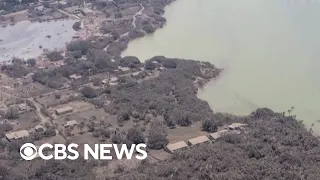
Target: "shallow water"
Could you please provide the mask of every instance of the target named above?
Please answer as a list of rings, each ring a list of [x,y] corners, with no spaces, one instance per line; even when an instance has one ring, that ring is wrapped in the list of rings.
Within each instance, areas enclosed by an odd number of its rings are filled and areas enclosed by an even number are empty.
[[[40,23],[38,22],[32,23],[29,21],[23,21],[11,26],[4,27],[0,27],[0,40],[1,38],[0,47],[0,61],[9,60],[14,56],[16,57],[27,58],[36,57],[42,54],[43,49],[60,49],[65,47],[65,43],[71,40],[75,32],[72,28],[72,26],[75,21],[73,20],[60,20],[56,21],[44,22]],[[51,36],[51,38],[45,37],[49,35]],[[38,47],[42,45],[42,49]]]
[[[320,82],[318,78],[320,74],[320,24],[319,20],[320,14],[320,0],[244,0],[240,1],[234,0],[178,0],[168,7],[165,15],[168,21],[165,27],[157,31],[152,35],[138,39],[130,43],[128,49],[122,55],[134,55],[143,60],[159,55],[209,61],[220,67],[225,68],[225,70],[218,80],[212,81],[199,93],[199,97],[209,102],[214,111],[227,112],[241,115],[249,113],[257,107],[268,107],[277,111],[285,111],[294,106],[293,114],[296,114],[299,119],[303,119],[308,128],[314,123],[313,130],[320,135],[320,123],[316,121],[320,119]]]

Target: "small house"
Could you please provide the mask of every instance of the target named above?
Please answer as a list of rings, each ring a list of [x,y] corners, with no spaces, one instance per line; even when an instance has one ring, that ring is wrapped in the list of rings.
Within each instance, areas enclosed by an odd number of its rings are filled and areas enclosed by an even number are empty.
[[[88,8],[83,8],[82,11],[85,16],[93,16],[94,14],[93,10],[92,10]]]
[[[118,66],[118,69],[123,72],[125,73],[130,71],[130,69],[131,68],[127,67]]]
[[[239,130],[244,129],[247,125],[246,124],[238,123],[235,123],[231,124],[228,128],[231,130]]]
[[[78,123],[76,120],[69,120],[71,121],[67,121],[67,122],[64,126],[65,128],[72,127],[73,127],[79,124]]]
[[[26,130],[20,130],[22,131],[18,131],[5,134],[5,136],[9,142],[10,141],[21,139],[27,137],[29,137],[29,132]]]
[[[41,125],[36,125],[35,128],[36,133],[37,132],[41,132],[44,131],[44,127]]]
[[[45,8],[44,7],[42,4],[41,6],[39,6],[35,7],[35,10],[41,12],[43,12]]]
[[[188,144],[186,142],[182,141],[178,142],[169,144],[164,148],[165,150],[166,151],[170,153],[173,153],[177,151],[178,150],[180,150],[188,148]]]
[[[18,107],[20,111],[26,111],[27,109],[27,104],[25,103],[21,103],[23,104],[19,104]]]
[[[141,72],[135,72],[130,75],[135,78],[139,77],[140,73]]]
[[[213,133],[209,134],[209,138],[213,140],[215,140],[219,138],[228,134],[228,130],[223,130]]]
[[[195,138],[191,139],[188,140],[188,145],[192,146],[205,143],[210,141],[210,140],[207,136],[203,135],[204,136],[199,136]]]
[[[82,78],[82,77],[83,76],[74,74],[72,75],[71,75],[68,77],[74,80],[76,80]]]
[[[120,80],[116,77],[112,77],[111,79],[110,77],[110,83],[116,83]]]
[[[64,6],[68,5],[67,4],[67,2],[65,1],[58,1],[58,4]]]
[[[69,106],[64,106],[66,107],[59,108],[55,110],[55,111],[57,115],[61,115],[69,113],[73,111],[74,110],[73,107]]]

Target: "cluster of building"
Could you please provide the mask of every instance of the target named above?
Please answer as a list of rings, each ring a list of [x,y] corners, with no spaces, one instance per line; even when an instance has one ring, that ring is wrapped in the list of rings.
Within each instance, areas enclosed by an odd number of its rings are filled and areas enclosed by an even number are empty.
[[[30,135],[29,131],[27,130],[20,130],[18,131],[10,132],[5,134],[6,139],[11,142],[12,141],[13,141],[29,137]],[[40,125],[35,126],[34,129],[35,132],[41,132],[45,130],[44,126],[39,124]]]
[[[192,147],[202,144],[213,142],[219,138],[230,134],[239,134],[242,132],[239,130],[243,130],[247,125],[246,124],[238,123],[233,123],[226,129],[213,133],[206,135],[199,136],[188,140],[187,142],[183,141],[175,142],[177,143],[172,143],[168,144],[165,148],[166,151],[170,153],[173,153],[177,151],[186,149]]]

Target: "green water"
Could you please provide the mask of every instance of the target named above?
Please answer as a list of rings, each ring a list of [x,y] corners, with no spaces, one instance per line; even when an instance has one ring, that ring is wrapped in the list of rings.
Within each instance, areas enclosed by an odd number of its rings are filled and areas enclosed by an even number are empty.
[[[178,0],[166,8],[167,25],[153,34],[131,42],[123,55],[134,55],[144,60],[157,55],[164,55],[168,57],[175,57],[207,61],[225,69],[219,79],[210,82],[199,94],[200,98],[208,101],[214,111],[227,112],[241,115],[249,113],[258,107],[268,107],[277,111],[286,111],[292,106],[296,107],[293,112],[299,119],[303,119],[307,127],[314,123],[313,130],[320,135],[320,123],[316,121],[320,119],[320,79],[316,78],[320,75],[320,0],[314,0],[182,0]]]

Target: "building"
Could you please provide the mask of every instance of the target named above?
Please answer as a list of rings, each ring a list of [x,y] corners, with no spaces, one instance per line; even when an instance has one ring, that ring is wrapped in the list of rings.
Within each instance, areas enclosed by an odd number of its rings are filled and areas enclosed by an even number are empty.
[[[223,130],[213,133],[209,134],[209,138],[213,140],[215,140],[219,138],[228,134],[228,130]]]
[[[41,6],[39,6],[35,7],[35,10],[41,12],[43,12],[45,8],[44,7],[42,4]]]
[[[88,8],[83,8],[82,11],[85,16],[93,16],[94,14],[93,10],[92,10]]]
[[[130,71],[131,69],[128,67],[126,67],[118,66],[118,69],[123,72],[125,73]]]
[[[68,5],[67,4],[67,2],[65,1],[58,1],[58,4],[64,6]]]
[[[37,132],[41,132],[44,131],[44,127],[41,125],[36,125],[35,128],[36,133]]]
[[[23,104],[19,104],[18,107],[20,111],[26,111],[27,109],[27,104],[25,103],[21,103]]]
[[[73,127],[79,124],[78,123],[76,120],[69,120],[71,121],[67,121],[67,122],[64,126],[65,128],[69,127]]]
[[[170,153],[173,153],[177,151],[178,150],[180,150],[188,148],[188,146],[186,142],[182,141],[178,142],[175,143],[169,144],[163,149],[166,149],[164,150]]]
[[[108,84],[109,80],[110,79],[105,79],[101,81],[103,84]]]
[[[82,78],[82,77],[83,76],[74,74],[72,75],[71,75],[68,77],[74,80],[76,80]]]
[[[239,130],[244,129],[247,125],[246,124],[238,123],[235,123],[231,124],[228,128],[231,130]]]
[[[193,146],[193,145],[202,144],[210,141],[210,140],[207,136],[203,135],[204,136],[199,136],[195,138],[188,140],[188,145]]]
[[[66,107],[59,108],[55,110],[55,111],[57,115],[61,115],[72,112],[74,110],[73,107],[69,106],[64,106]]]
[[[109,79],[105,79],[101,81],[103,84],[108,84],[109,82],[109,85],[117,85],[119,80],[117,77],[112,77]]]
[[[25,130],[20,130],[22,131],[18,131],[10,133],[5,134],[5,137],[10,141],[21,139],[27,137],[29,137],[29,132]]]
[[[141,72],[135,72],[131,74],[131,76],[136,78],[139,77],[140,73]]]
[[[110,77],[110,82],[112,83],[116,83],[120,80],[116,77],[112,77],[111,79]]]
[[[92,3],[85,3],[84,6],[86,8],[92,8],[93,7]]]

